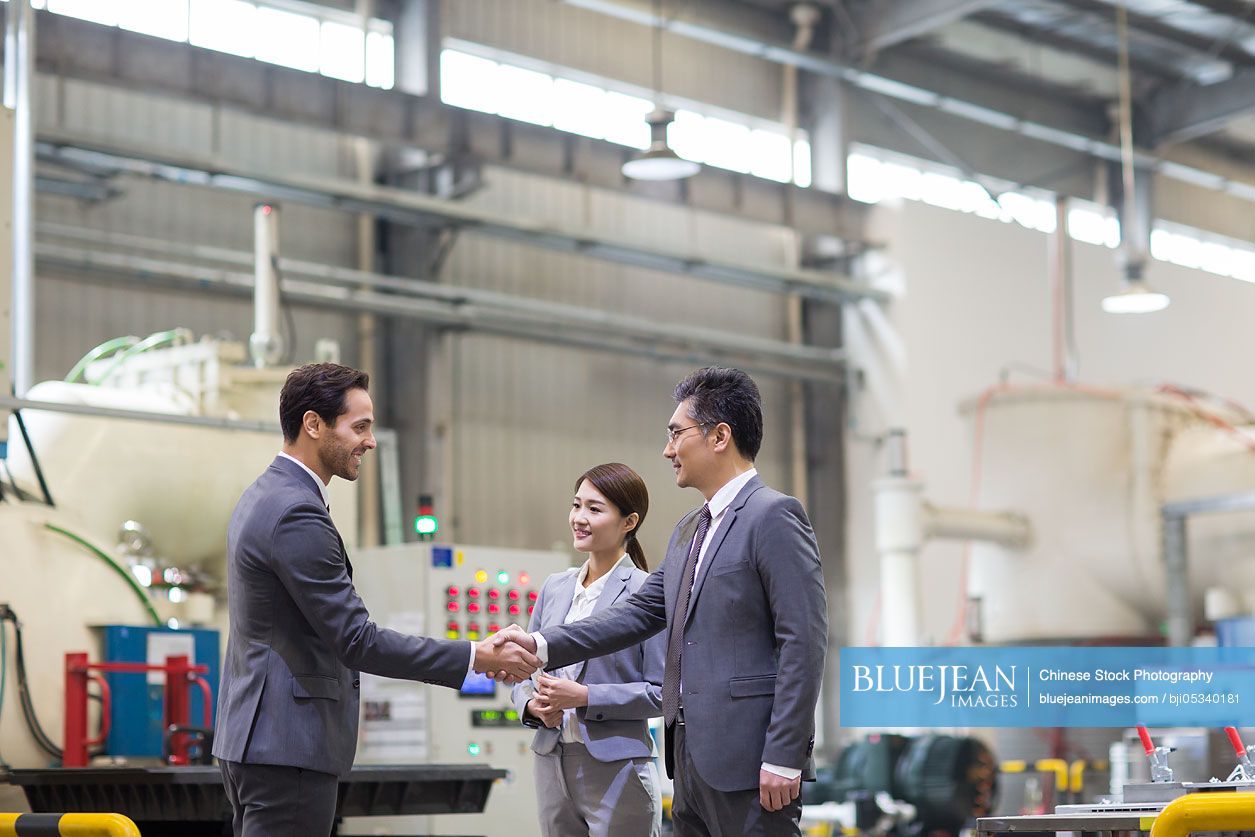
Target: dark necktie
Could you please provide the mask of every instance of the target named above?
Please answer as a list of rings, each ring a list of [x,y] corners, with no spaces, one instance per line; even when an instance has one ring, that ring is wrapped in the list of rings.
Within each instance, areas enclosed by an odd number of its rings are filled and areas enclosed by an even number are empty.
[[[695,569],[712,517],[709,506],[705,505],[699,515],[698,526],[684,567],[675,609],[673,613],[665,664],[662,694],[662,705],[666,726],[674,725],[680,706],[681,660],[684,630],[690,596],[695,577]]]

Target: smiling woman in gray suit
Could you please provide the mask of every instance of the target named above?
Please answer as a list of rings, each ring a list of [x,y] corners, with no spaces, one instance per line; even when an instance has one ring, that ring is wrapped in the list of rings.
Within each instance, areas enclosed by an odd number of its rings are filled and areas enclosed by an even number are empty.
[[[538,729],[533,744],[542,834],[546,837],[630,837],[659,834],[661,814],[654,744],[646,719],[662,715],[661,696],[665,649],[661,635],[614,653],[569,666],[515,686],[513,696],[524,723]],[[611,463],[593,467],[577,479],[569,517],[575,549],[590,556],[580,568],[554,574],[545,581],[531,619],[530,630],[579,621],[633,594],[649,575],[643,551],[636,537],[648,509],[648,493],[642,478],[626,465]]]

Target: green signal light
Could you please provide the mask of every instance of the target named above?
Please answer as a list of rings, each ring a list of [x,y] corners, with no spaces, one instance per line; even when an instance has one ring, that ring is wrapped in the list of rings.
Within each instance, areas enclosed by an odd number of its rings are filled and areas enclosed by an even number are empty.
[[[478,756],[481,751],[480,745],[477,743],[469,743],[467,746],[468,755],[473,756]]]
[[[509,574],[505,571],[499,571],[497,575],[497,582],[503,585],[509,583]]]
[[[430,536],[436,534],[439,529],[439,525],[437,517],[433,515],[420,515],[415,518],[414,527],[416,534],[423,536]]]

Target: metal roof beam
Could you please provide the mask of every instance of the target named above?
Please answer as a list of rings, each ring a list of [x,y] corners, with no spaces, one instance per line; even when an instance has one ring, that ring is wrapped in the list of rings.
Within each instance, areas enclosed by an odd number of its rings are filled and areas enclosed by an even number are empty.
[[[1049,47],[1073,54],[1108,67],[1114,66],[1118,56],[1115,43],[1103,45],[1078,37],[1062,30],[1026,22],[1004,12],[990,10],[975,14],[972,19],[983,26],[1003,32],[1011,33],[1033,44]],[[1178,80],[1183,76],[1171,68],[1137,54],[1130,54],[1130,63],[1133,70],[1140,74],[1167,80]]]
[[[95,171],[112,168],[115,172],[179,184],[206,187],[250,195],[265,200],[285,200],[355,213],[366,213],[407,225],[453,225],[482,234],[519,241],[533,246],[777,293],[796,293],[806,298],[837,302],[866,298],[888,302],[888,295],[835,273],[712,259],[687,249],[671,248],[584,230],[562,228],[534,218],[482,209],[413,191],[343,180],[255,171],[218,159],[174,154],[153,149],[106,144],[71,133],[48,131],[38,134],[36,152],[38,159],[72,167],[77,163]]]
[[[1210,85],[1184,84],[1168,87],[1154,96],[1144,114],[1148,118],[1152,145],[1190,140],[1216,131],[1235,118],[1255,111],[1255,69],[1245,69],[1226,81]]]
[[[907,40],[919,37],[962,19],[993,4],[994,0],[880,0],[868,6],[859,22],[859,52],[863,55],[874,55],[887,48]]]
[[[1173,26],[1156,17],[1131,10],[1127,13],[1129,26],[1135,30],[1177,47],[1211,59],[1219,59],[1241,66],[1255,66],[1255,57],[1239,46],[1225,43],[1216,43],[1215,39]],[[1090,14],[1109,23],[1114,29],[1116,9],[1115,4],[1104,0],[1056,0],[1067,7]]]
[[[815,74],[839,79],[867,91],[942,112],[972,122],[1116,163],[1122,159],[1118,144],[1070,129],[1025,118],[1020,115],[955,96],[940,93],[933,89],[857,68],[815,53],[798,51],[785,44],[763,42],[755,37],[711,28],[703,24],[665,17],[657,18],[647,10],[625,5],[617,0],[563,0],[568,4],[603,13],[616,18],[653,26],[661,26],[674,34],[715,45],[777,63],[794,66]],[[1214,172],[1160,158],[1144,152],[1136,152],[1135,164],[1167,178],[1255,202],[1255,184],[1236,180]]]
[[[549,128],[444,105],[437,97],[382,90],[105,26],[47,12],[37,12],[40,38],[36,69],[57,76],[231,108],[278,121],[307,125],[389,145],[417,148],[462,165],[488,165],[575,182],[613,192],[762,223],[792,227],[808,234],[827,235],[862,243],[866,207],[846,197],[711,167],[680,183],[649,183],[623,178],[620,167],[634,149]]]
[[[843,376],[845,352],[678,324],[669,324],[476,289],[336,268],[284,259],[283,295],[294,302],[323,308],[366,312],[415,320],[438,326],[548,343],[688,363],[734,363],[744,368],[780,377],[833,383]],[[91,247],[80,247],[42,240],[35,245],[40,265],[97,281],[114,280],[247,297],[252,293],[253,274],[247,267],[250,255],[212,248],[198,248],[221,265],[189,262],[169,254],[177,245],[123,236],[115,243],[152,251],[154,255],[106,251],[98,245],[109,242],[111,234],[62,228],[54,232],[60,237],[81,239]]]

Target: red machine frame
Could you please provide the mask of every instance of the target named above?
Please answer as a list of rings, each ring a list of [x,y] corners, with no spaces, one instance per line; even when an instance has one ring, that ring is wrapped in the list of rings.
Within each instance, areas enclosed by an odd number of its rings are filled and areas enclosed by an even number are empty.
[[[163,699],[163,735],[169,739],[169,763],[173,765],[188,764],[191,734],[189,730],[190,690],[193,684],[201,689],[204,699],[204,729],[212,729],[213,698],[209,682],[201,675],[209,673],[206,665],[191,665],[186,655],[168,656],[163,666],[123,662],[105,663],[89,663],[87,653],[66,653],[65,658],[65,698],[63,767],[87,767],[89,748],[102,745],[109,734],[111,693],[107,682],[99,672],[132,673],[164,672],[165,676]],[[100,735],[93,739],[87,739],[87,685],[90,680],[100,685],[102,702]]]

